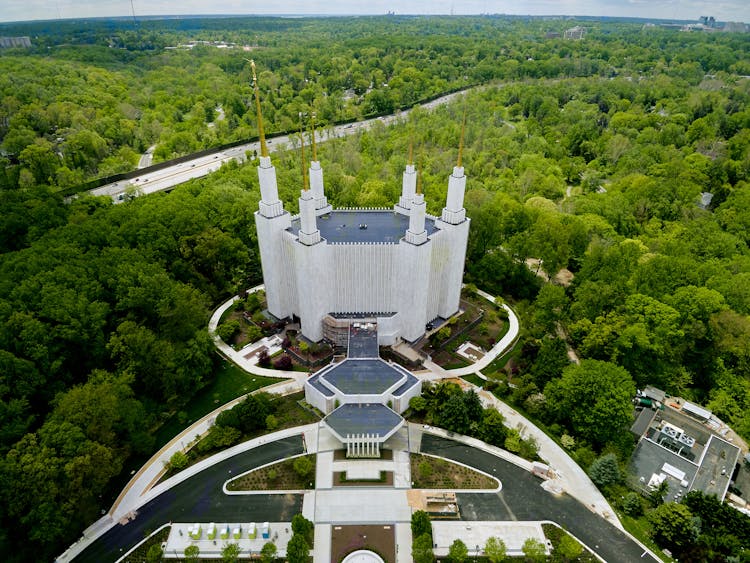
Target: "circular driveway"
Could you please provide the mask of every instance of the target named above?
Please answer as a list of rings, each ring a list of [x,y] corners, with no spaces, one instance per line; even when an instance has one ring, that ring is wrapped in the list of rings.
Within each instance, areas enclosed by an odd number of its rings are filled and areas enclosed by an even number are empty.
[[[169,522],[215,522],[288,521],[302,509],[302,494],[288,494],[226,495],[222,489],[224,482],[231,477],[269,463],[303,453],[301,434],[257,447],[215,464],[169,489],[139,509],[135,520],[123,525],[117,525],[104,534],[75,558],[76,563],[81,562],[101,563],[115,561],[152,531]]]
[[[448,439],[424,433],[421,444],[421,452],[447,458],[478,469],[496,477],[504,484],[499,493],[458,493],[457,498],[462,520],[516,521],[538,521],[551,520],[568,530],[609,563],[631,563],[635,561],[657,561],[629,536],[568,495],[555,496],[541,488],[541,479],[520,468],[485,451]]]

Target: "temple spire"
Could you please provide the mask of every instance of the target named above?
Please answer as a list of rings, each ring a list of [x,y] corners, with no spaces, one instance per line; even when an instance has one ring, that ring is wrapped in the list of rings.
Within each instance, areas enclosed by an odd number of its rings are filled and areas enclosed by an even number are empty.
[[[462,156],[464,145],[465,128],[466,120],[466,102],[464,105],[462,121],[460,137],[458,154],[457,165],[458,169],[462,167]]]
[[[422,172],[421,168],[417,168],[416,172],[417,176],[416,193],[416,195],[422,195]]]
[[[316,115],[313,111],[311,114],[312,143],[312,160],[317,162],[317,154],[315,134],[315,119]]]
[[[410,131],[408,159],[403,175],[401,196],[398,203],[394,207],[394,211],[404,214],[408,214],[415,194],[417,179],[417,175],[413,161],[413,136]]]
[[[250,60],[251,68],[252,69],[253,85],[258,123],[258,129],[261,148],[261,157],[269,157],[264,131],[258,85],[255,65],[254,60]]]
[[[303,188],[299,200],[300,222],[300,229],[298,235],[299,241],[303,244],[309,246],[320,242],[320,233],[317,227],[316,214],[316,203],[313,192],[309,187],[305,155],[305,150],[303,120],[303,115],[300,111],[300,127],[299,134],[301,143],[300,150],[303,179]]]
[[[425,228],[426,208],[424,197],[422,193],[421,176],[420,170],[416,170],[417,182],[416,193],[411,202],[411,206],[409,212],[409,226],[405,236],[406,241],[415,245],[420,245],[427,241],[427,232]]]
[[[300,111],[300,129],[299,133],[301,144],[301,162],[303,177],[303,190],[308,191],[309,187],[306,165],[304,146],[305,146],[304,140],[303,123],[302,114]]]
[[[464,198],[466,186],[466,178],[462,164],[466,118],[466,102],[464,108],[461,129],[457,166],[454,167],[453,172],[449,177],[446,205],[443,209],[441,216],[441,220],[446,223],[456,225],[464,222],[466,213],[464,206]]]

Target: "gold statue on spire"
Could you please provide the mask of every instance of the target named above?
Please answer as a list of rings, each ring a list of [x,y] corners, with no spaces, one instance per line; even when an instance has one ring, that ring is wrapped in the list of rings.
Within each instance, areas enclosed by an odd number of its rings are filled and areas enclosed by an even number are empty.
[[[458,154],[457,167],[460,168],[462,167],[462,156],[464,145],[465,128],[466,120],[467,106],[465,100],[464,105],[462,123],[461,128],[459,148]]]
[[[301,162],[303,178],[303,190],[308,192],[309,188],[309,182],[308,180],[306,164],[304,148],[303,120],[303,115],[301,111],[299,114],[300,120],[300,126],[299,133],[301,144]]]
[[[251,66],[256,108],[257,113],[259,137],[261,149],[261,157],[268,157],[268,150],[264,132],[258,85],[254,60],[249,60]]]
[[[422,165],[422,158],[420,158],[420,162],[417,166],[416,174],[417,172],[417,177],[416,194],[421,196],[422,192],[422,169],[421,171]]]
[[[315,119],[316,115],[314,111],[311,113],[312,145],[312,160],[317,161],[316,139],[315,138]]]

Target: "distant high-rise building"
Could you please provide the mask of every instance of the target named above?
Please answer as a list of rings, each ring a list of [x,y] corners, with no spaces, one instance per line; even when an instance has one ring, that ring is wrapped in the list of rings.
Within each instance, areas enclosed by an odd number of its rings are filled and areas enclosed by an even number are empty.
[[[0,37],[0,48],[29,48],[32,46],[30,38],[31,37],[25,36],[21,37]]]
[[[580,40],[584,38],[586,33],[586,28],[579,26],[575,26],[575,27],[565,30],[564,34],[564,38],[574,40]]]

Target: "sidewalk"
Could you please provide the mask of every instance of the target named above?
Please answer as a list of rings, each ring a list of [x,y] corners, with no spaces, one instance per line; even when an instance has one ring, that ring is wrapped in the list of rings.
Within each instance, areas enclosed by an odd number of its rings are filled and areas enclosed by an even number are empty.
[[[422,380],[434,381],[446,378],[459,377],[472,374],[477,374],[483,377],[480,371],[484,369],[498,357],[510,349],[518,338],[520,330],[520,324],[517,315],[508,305],[504,304],[502,306],[508,314],[509,329],[507,333],[479,360],[471,365],[456,369],[446,370],[436,364],[430,360],[423,362],[424,367],[429,371],[418,374]],[[491,302],[495,303],[495,297],[481,290],[477,290],[477,294]]]
[[[490,393],[482,390],[463,379],[461,385],[475,389],[485,407],[495,407],[505,418],[506,426],[517,428],[524,438],[534,437],[539,446],[539,454],[559,475],[555,480],[564,490],[617,527],[623,529],[621,524],[611,507],[587,475],[559,445],[531,422]],[[430,361],[423,363],[430,371],[417,374],[423,381],[437,381],[448,378],[455,378],[475,373],[481,376],[480,370],[485,368],[496,358],[512,347],[518,337],[520,329],[518,318],[510,307],[502,305],[508,313],[509,329],[505,336],[480,360],[473,364],[462,368],[446,370]],[[499,449],[470,438],[462,438],[462,441],[471,440],[471,446],[485,449],[503,458],[514,463],[529,470],[531,464],[504,450]],[[477,290],[477,294],[494,303],[495,297],[481,290]],[[442,435],[441,431],[432,428],[429,432]]]
[[[490,393],[480,389],[468,382],[463,382],[476,390],[485,408],[494,407],[505,417],[506,426],[518,429],[523,438],[533,437],[539,446],[539,455],[556,472],[557,478],[553,481],[559,485],[571,496],[575,498],[618,528],[624,530],[614,511],[601,493],[581,467],[552,439],[534,424]]]
[[[300,391],[303,387],[304,382],[308,374],[304,372],[278,370],[260,367],[256,363],[245,358],[241,351],[237,351],[227,344],[216,335],[216,330],[222,316],[233,304],[239,300],[239,296],[234,296],[215,310],[210,319],[208,325],[209,332],[212,336],[216,348],[220,351],[223,356],[233,362],[248,373],[268,377],[293,379],[298,382]],[[259,285],[249,290],[250,294],[264,289],[264,285]],[[243,349],[246,353],[249,349]]]

